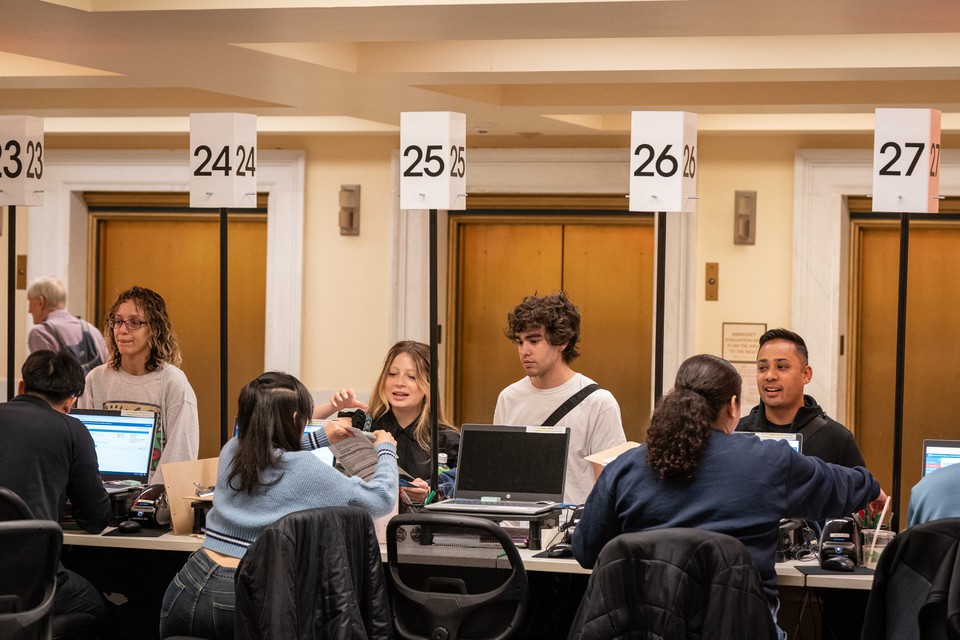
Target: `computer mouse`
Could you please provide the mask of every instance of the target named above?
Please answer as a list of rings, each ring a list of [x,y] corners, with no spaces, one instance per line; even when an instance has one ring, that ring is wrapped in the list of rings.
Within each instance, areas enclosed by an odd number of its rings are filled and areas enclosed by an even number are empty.
[[[855,565],[851,559],[845,556],[833,556],[821,562],[821,567],[826,570],[850,572],[854,571]]]
[[[560,542],[548,548],[547,552],[549,557],[573,557],[572,545],[564,542]]]
[[[141,525],[139,522],[130,520],[119,522],[118,529],[121,533],[136,533],[141,531]]]

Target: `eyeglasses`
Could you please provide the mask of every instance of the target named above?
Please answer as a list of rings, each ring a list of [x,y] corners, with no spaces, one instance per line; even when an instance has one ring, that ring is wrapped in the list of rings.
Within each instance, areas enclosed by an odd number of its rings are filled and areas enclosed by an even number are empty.
[[[129,319],[125,320],[118,318],[109,318],[106,322],[107,326],[112,329],[122,327],[125,325],[129,331],[136,331],[148,322],[138,319]]]

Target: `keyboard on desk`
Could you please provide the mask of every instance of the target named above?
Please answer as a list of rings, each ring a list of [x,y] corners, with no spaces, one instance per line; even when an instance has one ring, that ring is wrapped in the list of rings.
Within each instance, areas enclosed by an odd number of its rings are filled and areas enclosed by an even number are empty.
[[[558,508],[558,503],[546,502],[513,501],[501,500],[496,502],[470,498],[456,498],[430,504],[426,507],[429,511],[468,513],[473,512],[491,514],[533,515],[543,513]]]

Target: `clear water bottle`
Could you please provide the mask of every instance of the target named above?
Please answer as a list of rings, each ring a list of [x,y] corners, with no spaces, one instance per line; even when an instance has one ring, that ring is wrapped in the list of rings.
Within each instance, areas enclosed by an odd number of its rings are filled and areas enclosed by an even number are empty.
[[[438,475],[450,470],[450,468],[448,465],[448,457],[446,453],[440,452],[437,459],[438,463]]]

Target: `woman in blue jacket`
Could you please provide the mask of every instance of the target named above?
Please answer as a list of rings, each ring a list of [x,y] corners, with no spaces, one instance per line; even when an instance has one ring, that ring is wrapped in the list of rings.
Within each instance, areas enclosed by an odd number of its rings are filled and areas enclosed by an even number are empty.
[[[775,555],[780,518],[800,518],[817,520],[846,515],[867,505],[878,512],[887,498],[877,482],[863,466],[850,469],[798,454],[786,442],[762,440],[751,435],[733,433],[740,417],[741,376],[729,362],[711,355],[696,355],[685,361],[679,368],[674,389],[660,401],[652,417],[645,444],[623,454],[605,468],[589,496],[573,538],[574,555],[582,566],[592,568],[604,544],[621,533],[675,527],[700,528],[737,537],[745,546],[759,568],[762,584],[774,615],[779,605],[776,588]]]

